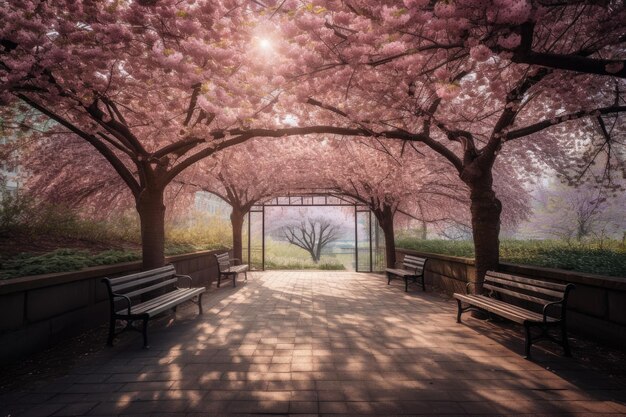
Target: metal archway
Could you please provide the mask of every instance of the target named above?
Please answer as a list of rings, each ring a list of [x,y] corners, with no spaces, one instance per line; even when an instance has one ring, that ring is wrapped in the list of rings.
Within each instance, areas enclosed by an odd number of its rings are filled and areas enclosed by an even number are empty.
[[[354,207],[354,267],[357,272],[373,272],[384,271],[385,263],[385,251],[383,234],[375,217],[367,205],[351,197],[331,192],[304,192],[271,198],[254,205],[248,213],[247,220],[247,236],[243,252],[244,262],[249,264],[252,269],[265,270],[265,254],[266,250],[265,239],[266,207]],[[257,228],[252,226],[260,221],[260,243],[253,236]]]

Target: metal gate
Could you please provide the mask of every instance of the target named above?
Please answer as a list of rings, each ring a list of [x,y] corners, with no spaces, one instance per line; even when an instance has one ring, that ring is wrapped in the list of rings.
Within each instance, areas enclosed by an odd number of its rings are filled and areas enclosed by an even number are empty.
[[[366,205],[349,197],[335,194],[306,194],[293,196],[277,197],[253,206],[246,219],[243,230],[243,262],[249,264],[251,269],[265,270],[265,207],[332,206],[354,207],[355,245],[354,264],[356,272],[375,272],[384,271],[385,265],[385,250],[383,234],[375,217]]]
[[[377,272],[384,271],[385,267],[385,253],[384,236],[376,218],[370,210],[357,207],[355,207],[355,263],[357,272]]]

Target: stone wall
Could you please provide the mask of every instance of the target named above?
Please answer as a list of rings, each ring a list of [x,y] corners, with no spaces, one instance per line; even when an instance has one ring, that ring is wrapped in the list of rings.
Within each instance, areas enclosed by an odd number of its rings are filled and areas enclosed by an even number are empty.
[[[568,326],[576,333],[616,346],[626,346],[626,278],[610,277],[556,269],[501,263],[500,272],[551,280],[555,282],[576,284],[576,289],[571,292],[568,304]],[[428,258],[425,275],[427,285],[450,295],[454,292],[464,292],[468,282],[472,284],[476,282],[476,272],[473,259],[418,252],[413,250],[397,249],[397,262],[401,262],[405,254],[412,254]]]
[[[139,261],[113,265],[88,268],[79,271],[32,276],[0,281],[0,364],[8,362],[37,351],[44,349],[62,339],[73,335],[83,330],[95,327],[107,321],[109,312],[106,288],[100,281],[103,277],[113,277],[139,271],[141,266]],[[174,264],[178,273],[191,276],[194,286],[202,286],[209,287],[217,277],[217,265],[213,254],[219,251],[204,251],[191,254],[179,255],[167,258],[167,262]]]

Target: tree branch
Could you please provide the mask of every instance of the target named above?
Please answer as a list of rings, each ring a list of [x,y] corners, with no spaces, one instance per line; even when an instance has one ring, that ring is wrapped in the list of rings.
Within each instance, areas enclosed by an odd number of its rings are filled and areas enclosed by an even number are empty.
[[[103,143],[94,136],[83,131],[62,117],[31,99],[27,96],[23,94],[19,94],[16,96],[29,105],[57,122],[89,143],[107,160],[120,176],[130,189],[134,196],[138,195],[140,191],[140,187],[136,179],[123,162]]]
[[[580,111],[557,117],[553,119],[547,119],[525,127],[510,131],[504,136],[506,142],[507,141],[527,136],[531,134],[536,133],[549,127],[555,125],[565,122],[582,118],[588,116],[593,116],[597,114],[604,115],[614,113],[626,112],[626,106],[610,106],[608,107],[600,108],[593,111]]]

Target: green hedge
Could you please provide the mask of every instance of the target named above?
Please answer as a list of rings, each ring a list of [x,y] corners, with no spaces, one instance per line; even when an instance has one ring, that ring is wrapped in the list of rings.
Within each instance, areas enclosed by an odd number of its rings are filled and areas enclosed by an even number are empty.
[[[620,241],[612,240],[569,243],[557,240],[502,240],[500,247],[501,261],[519,264],[561,269],[618,277],[626,277],[626,250]],[[397,247],[431,253],[472,258],[474,257],[474,249],[472,241],[421,240],[414,238],[401,238],[396,241]]]
[[[63,248],[44,254],[21,254],[4,261],[0,265],[0,279],[5,279],[33,275],[72,271],[93,266],[106,265],[139,260],[141,256],[139,252],[109,250],[94,254],[84,250],[68,249]]]

